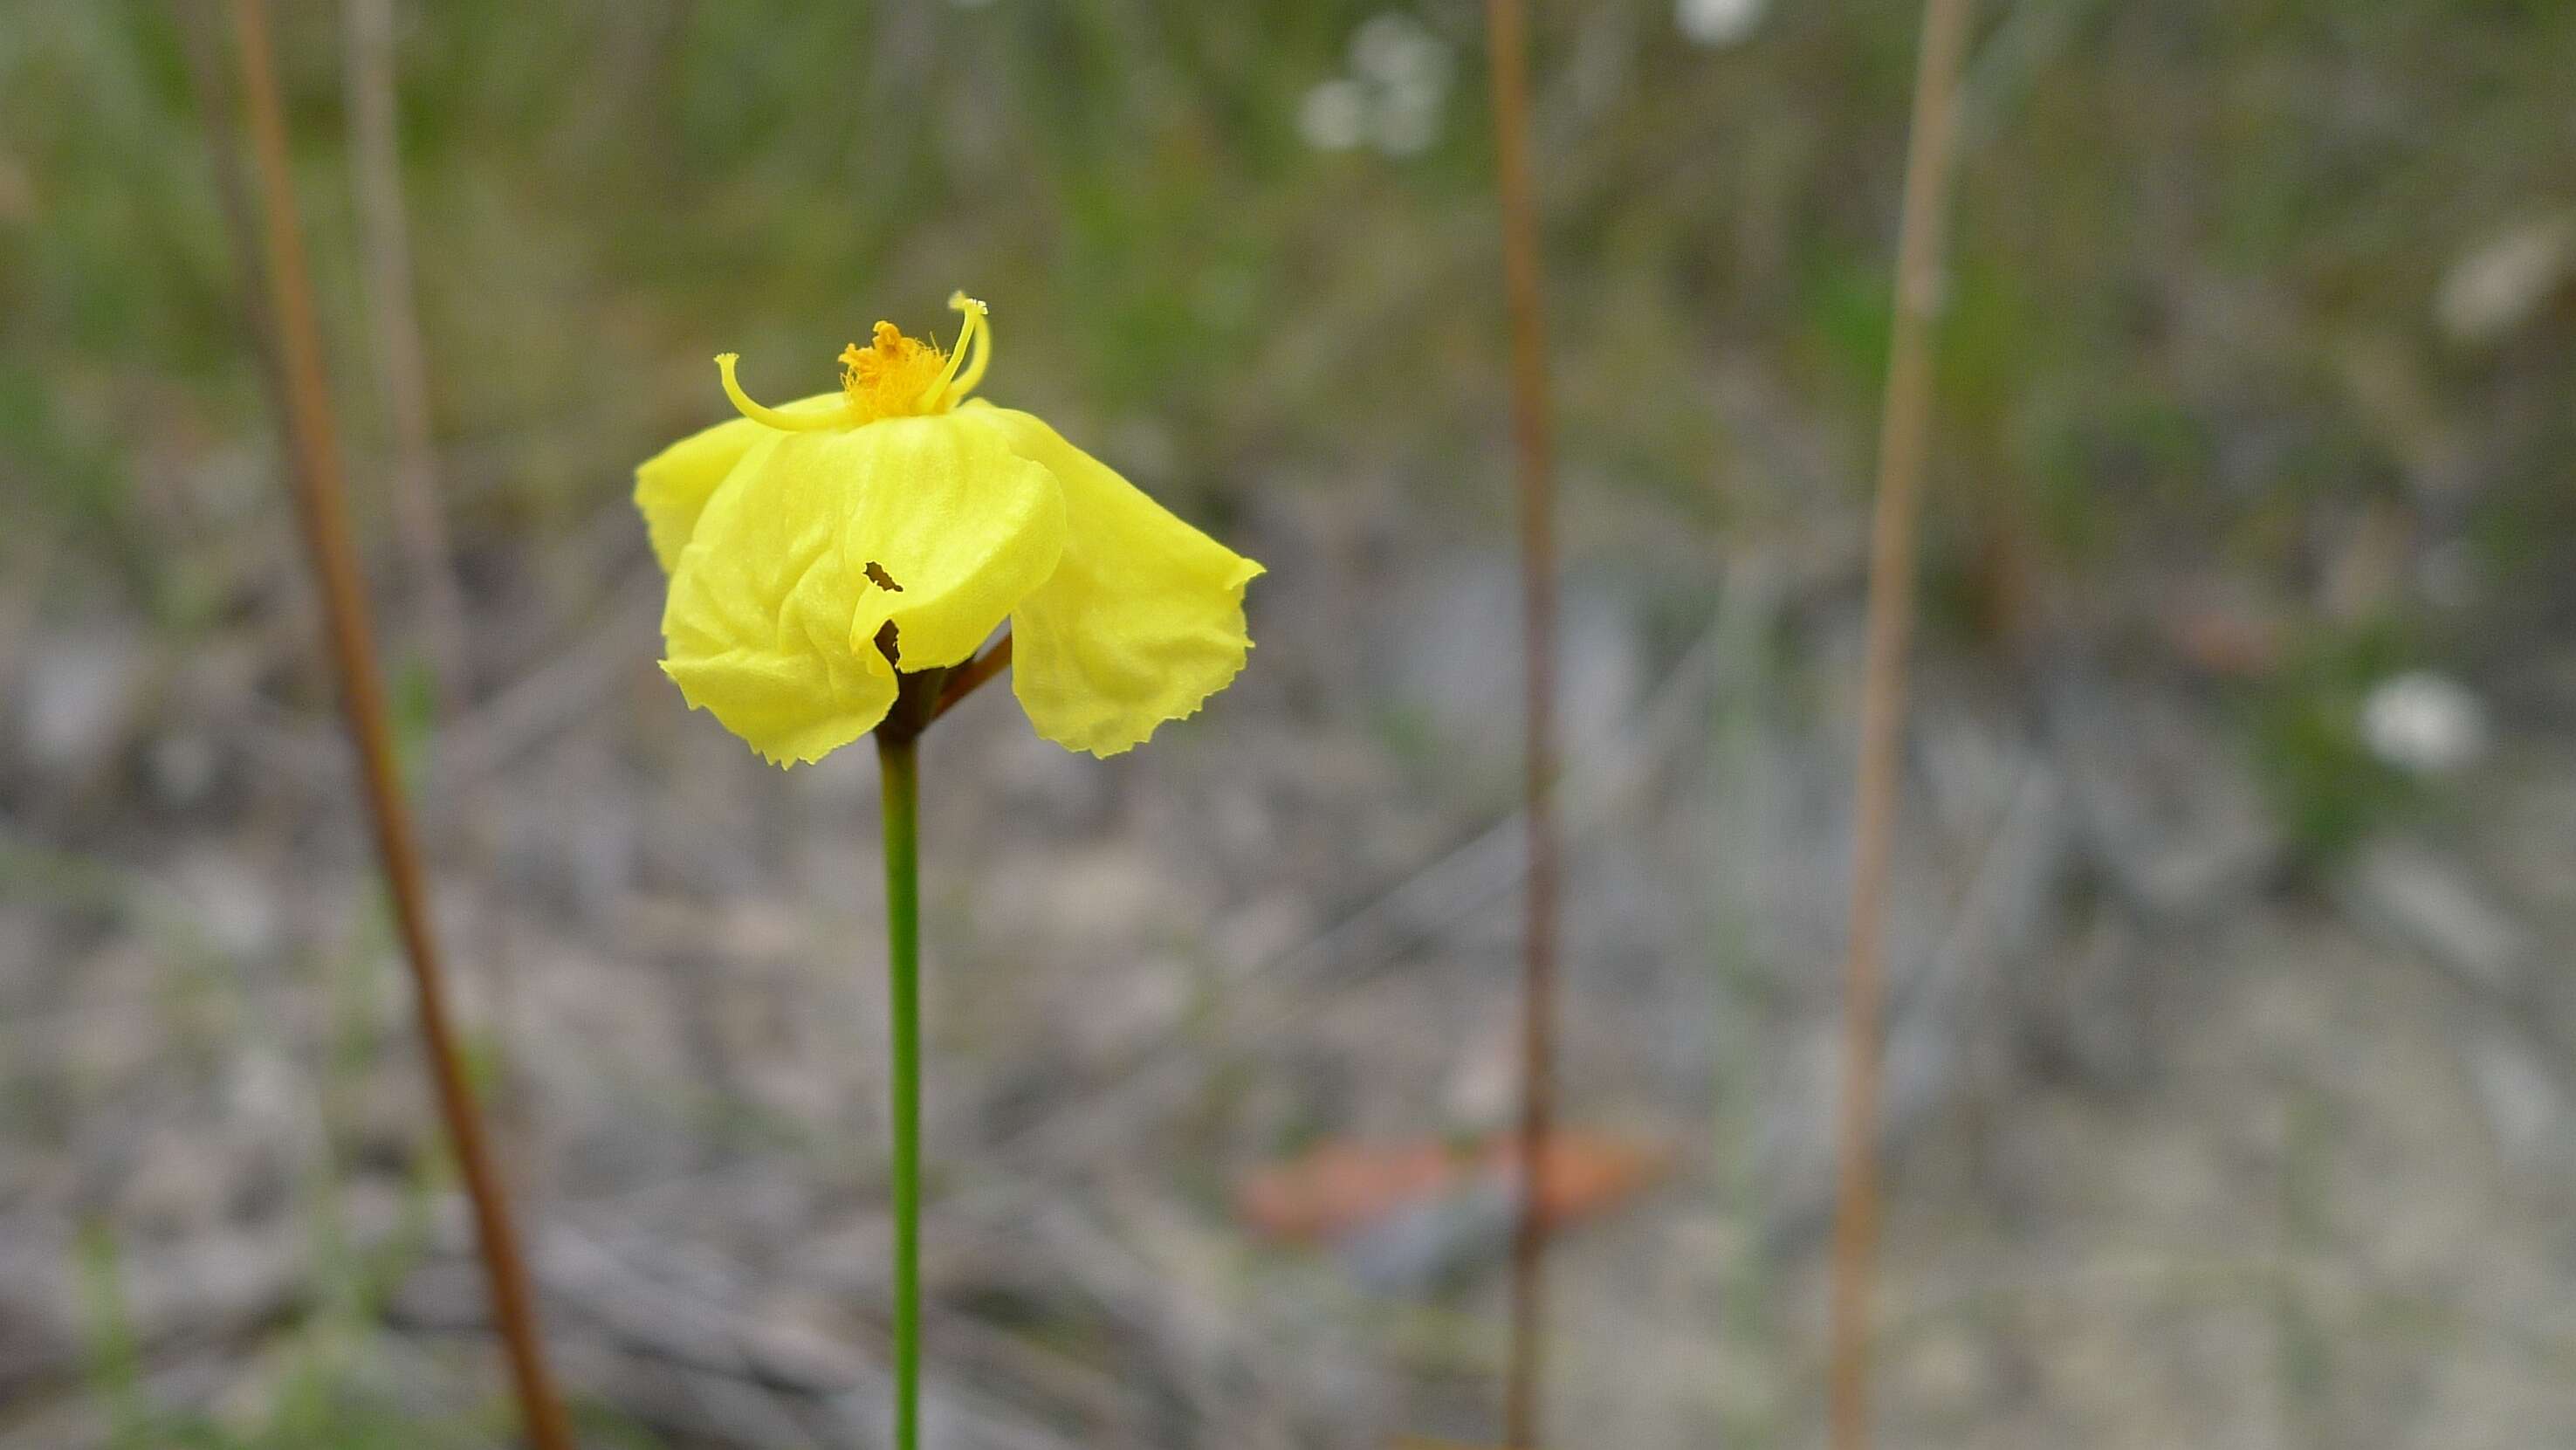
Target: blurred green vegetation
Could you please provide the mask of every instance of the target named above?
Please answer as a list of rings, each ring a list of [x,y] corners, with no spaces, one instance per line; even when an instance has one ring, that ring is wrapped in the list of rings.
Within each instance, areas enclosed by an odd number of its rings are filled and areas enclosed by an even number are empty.
[[[2292,842],[2311,859],[2329,859],[2360,843],[2372,827],[2423,806],[2425,785],[2371,752],[2360,724],[2371,685],[2416,662],[2414,648],[2398,628],[2382,626],[2303,641],[2280,676],[2245,702],[2258,774]]]
[[[627,463],[675,430],[721,414],[705,356],[739,347],[755,391],[793,395],[880,312],[921,328],[961,283],[994,300],[1003,348],[992,391],[1079,418],[1173,488],[1223,511],[1282,470],[1321,479],[1400,468],[1482,496],[1497,372],[1475,6],[1464,4],[809,6],[765,0],[598,0],[549,7],[465,0],[403,9],[401,126],[438,425],[468,541],[536,542],[622,493]],[[2564,317],[2503,348],[2447,348],[2429,323],[2443,269],[2498,229],[2567,205],[2565,77],[2576,60],[2576,10],[2544,0],[2206,0],[2142,9],[2081,0],[1990,4],[1974,72],[1941,387],[1942,506],[2053,564],[2136,548],[2218,559],[2297,584],[2320,508],[2403,492],[2416,440],[2348,376],[2355,345],[2387,358],[2467,454],[2463,528],[2504,593],[2565,563],[2531,519],[2576,514],[2559,469],[2570,412],[2511,403],[2569,394]],[[1721,359],[1761,362],[1855,488],[1869,433],[1887,309],[1885,265],[1916,10],[1908,0],[1780,9],[1739,46],[1694,48],[1661,4],[1632,1],[1546,10],[1542,101],[1560,375],[1577,478],[1679,501],[1709,525],[1794,505],[1759,488],[1706,395]],[[0,33],[0,469],[148,591],[167,586],[172,502],[140,496],[161,455],[263,436],[201,130],[169,7],[140,0],[22,0]],[[333,6],[278,6],[304,199],[359,447],[374,435]],[[1352,36],[1379,11],[1408,16],[1455,57],[1429,145],[1413,156],[1317,150],[1298,131],[1302,98],[1349,67]]]
[[[1485,152],[1472,4],[841,6],[726,0],[524,5],[461,0],[403,10],[401,126],[441,434],[469,474],[459,510],[493,529],[550,523],[616,492],[635,450],[717,409],[703,355],[739,346],[768,392],[803,387],[879,312],[925,327],[952,284],[990,293],[1004,332],[1000,392],[1169,432],[1183,476],[1211,491],[1284,452],[1331,464],[1481,444],[1493,395]],[[2275,0],[2125,8],[2078,0],[1992,5],[1975,74],[1942,388],[1944,458],[1987,505],[2032,508],[2079,543],[2111,515],[2182,511],[2213,550],[2310,494],[2392,487],[2402,446],[2339,383],[2335,355],[2355,333],[2393,337],[2437,405],[2473,410],[2508,368],[2565,385],[2563,360],[2443,352],[2428,333],[2428,302],[2444,266],[2495,228],[2566,203],[2564,77],[2576,55],[2576,15],[2544,0]],[[1866,435],[1885,325],[1885,258],[1916,7],[1904,0],[1783,9],[1739,47],[1693,48],[1661,5],[1635,0],[1549,14],[1544,82],[1556,313],[1573,450],[1644,482],[1695,489],[1724,465],[1696,397],[1713,354],[1741,348],[1772,364],[1830,433]],[[25,0],[0,21],[0,424],[7,469],[120,548],[162,554],[130,496],[144,451],[258,433],[224,237],[170,9],[144,0]],[[334,6],[278,6],[303,189],[353,419],[369,416]],[[1352,34],[1379,9],[1412,16],[1456,57],[1432,144],[1415,157],[1317,151],[1298,134],[1301,97],[1345,69]],[[2226,441],[2255,428],[2290,434],[2256,461],[2231,463]],[[2498,474],[2533,440],[2495,438]]]

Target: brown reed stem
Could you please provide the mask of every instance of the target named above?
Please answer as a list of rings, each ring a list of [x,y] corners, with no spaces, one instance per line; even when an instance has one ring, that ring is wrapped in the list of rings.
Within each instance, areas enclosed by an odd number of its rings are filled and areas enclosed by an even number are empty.
[[[1486,10],[1506,302],[1508,309],[1524,635],[1524,760],[1528,873],[1525,892],[1521,1054],[1523,1106],[1519,1130],[1520,1202],[1512,1249],[1511,1321],[1504,1404],[1505,1445],[1533,1450],[1541,1433],[1543,1269],[1547,1233],[1540,1190],[1555,1107],[1554,1069],[1560,848],[1553,812],[1556,591],[1551,430],[1537,212],[1530,162],[1525,13],[1520,0],[1487,0]]]
[[[466,697],[469,686],[465,614],[438,492],[437,465],[432,437],[425,352],[415,301],[409,223],[400,173],[392,0],[346,0],[344,8],[344,90],[349,102],[351,175],[361,241],[379,387],[386,407],[394,464],[391,504],[442,717]]]
[[[529,1283],[451,1024],[422,867],[401,789],[348,516],[309,271],[297,223],[284,121],[263,0],[232,0],[231,12],[244,101],[260,185],[269,290],[284,383],[283,400],[299,514],[323,604],[327,635],[349,733],[360,759],[360,775],[372,832],[413,980],[432,1087],[467,1187],[493,1303],[530,1439],[540,1450],[573,1450],[574,1442],[542,1354]]]
[[[1883,932],[1897,793],[1907,651],[1912,630],[1917,504],[1927,445],[1931,375],[1930,330],[1939,308],[1941,254],[1955,127],[1955,95],[1966,41],[1967,0],[1926,0],[1904,189],[1872,536],[1844,997],[1843,1067],[1838,1128],[1839,1180],[1831,1259],[1829,1418],[1832,1450],[1863,1450],[1868,1440],[1869,1341],[1875,1254],[1879,1232],[1878,1113],[1884,1035]]]

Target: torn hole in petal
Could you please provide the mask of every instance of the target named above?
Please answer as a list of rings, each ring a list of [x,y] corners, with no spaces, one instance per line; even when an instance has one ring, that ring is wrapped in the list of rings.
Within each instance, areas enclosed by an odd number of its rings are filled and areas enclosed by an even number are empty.
[[[875,632],[872,643],[890,664],[895,664],[900,670],[899,627],[890,617]],[[863,573],[877,588],[892,593],[902,593],[902,586],[892,578],[879,562],[872,560],[864,564]]]

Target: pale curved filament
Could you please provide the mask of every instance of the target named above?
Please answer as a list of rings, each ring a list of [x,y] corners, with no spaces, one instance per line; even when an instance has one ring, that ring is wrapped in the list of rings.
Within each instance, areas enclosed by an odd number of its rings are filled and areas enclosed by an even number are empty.
[[[968,297],[961,290],[952,294],[948,306],[964,314],[962,328],[947,366],[922,399],[922,405],[935,412],[954,406],[977,386],[990,361],[991,337],[988,306],[982,301]]]
[[[772,428],[790,432],[814,431],[847,426],[864,420],[855,404],[824,412],[790,414],[752,401],[740,388],[736,376],[738,354],[727,353],[716,356],[724,391],[743,417]]]

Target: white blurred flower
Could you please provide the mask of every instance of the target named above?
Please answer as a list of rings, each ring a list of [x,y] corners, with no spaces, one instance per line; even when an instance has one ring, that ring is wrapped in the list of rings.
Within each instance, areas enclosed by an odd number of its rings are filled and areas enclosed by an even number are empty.
[[[1715,47],[1730,45],[1745,39],[1760,23],[1767,8],[1767,0],[1676,0],[1675,13],[1676,25],[1687,39],[1702,46]]]
[[[1370,18],[1353,33],[1350,45],[1350,74],[1322,82],[1308,92],[1300,107],[1299,132],[1318,150],[1341,151],[1367,143],[1390,157],[1402,158],[1422,154],[1437,142],[1456,65],[1450,45],[1406,13],[1388,12]]]
[[[1298,124],[1300,134],[1311,147],[1326,151],[1352,150],[1364,141],[1369,127],[1369,97],[1359,83],[1347,78],[1336,78],[1319,83],[1309,90],[1300,106]]]
[[[1396,11],[1373,16],[1354,32],[1350,47],[1351,67],[1358,77],[1389,92],[1422,91],[1446,92],[1454,65],[1448,44],[1410,16]]]
[[[2444,275],[2435,299],[2435,317],[2456,341],[2485,344],[2498,342],[2526,322],[2576,277],[2576,215],[2564,214],[2522,224],[2497,236],[2457,260]]]
[[[2447,773],[2468,764],[2484,751],[2488,735],[2484,705],[2465,687],[2447,677],[2427,671],[2413,671],[2382,680],[2370,690],[2363,704],[2361,726],[2365,745],[2379,759],[2398,768],[2421,774]]]

